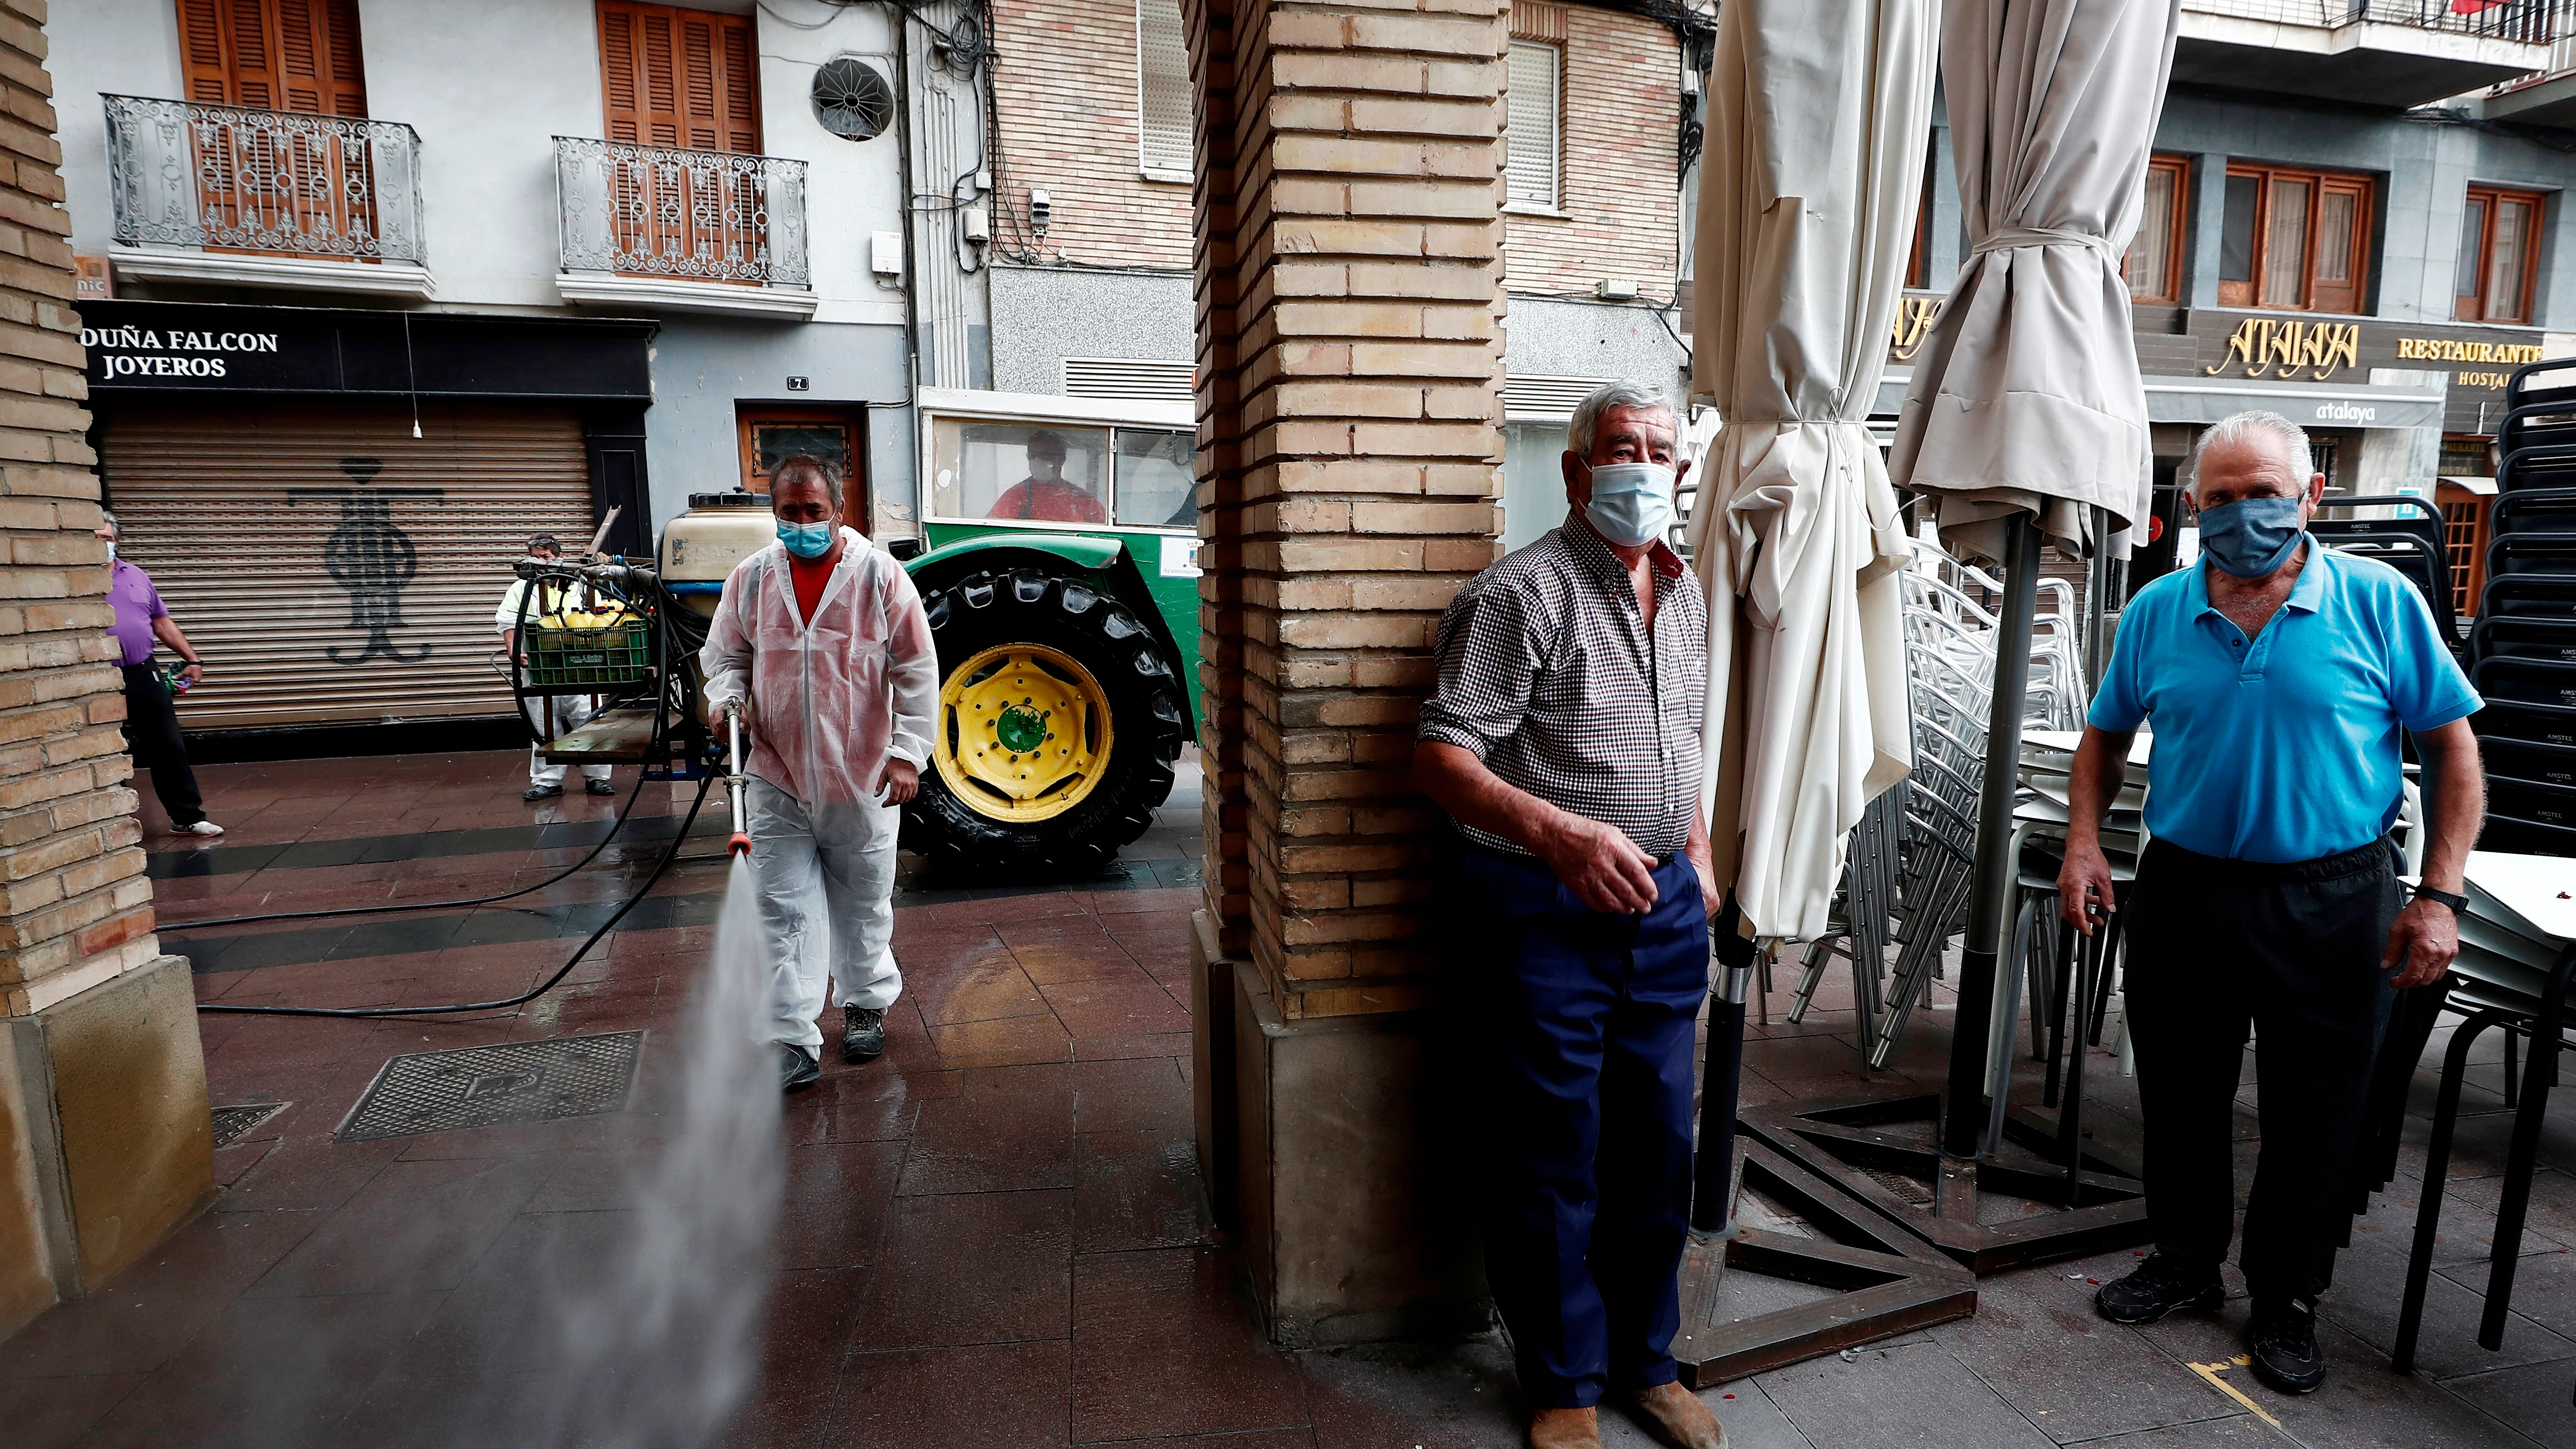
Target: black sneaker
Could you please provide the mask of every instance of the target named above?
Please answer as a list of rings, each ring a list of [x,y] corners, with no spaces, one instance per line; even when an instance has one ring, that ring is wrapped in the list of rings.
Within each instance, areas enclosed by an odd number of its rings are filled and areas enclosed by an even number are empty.
[[[563,788],[561,784],[533,786],[524,792],[522,797],[524,801],[532,802],[559,797],[563,794]]]
[[[2130,1275],[2101,1287],[2095,1296],[2097,1312],[2108,1321],[2125,1324],[2151,1324],[2179,1308],[2216,1309],[2224,1302],[2224,1290],[2215,1267],[2193,1270],[2160,1249],[2150,1254]]]
[[[610,780],[596,779],[585,780],[585,793],[594,796],[611,796],[617,793],[615,785]]]
[[[856,1064],[871,1061],[882,1055],[886,1047],[886,1038],[883,1026],[884,1011],[845,1004],[845,1033],[841,1043],[845,1062]]]
[[[813,1084],[820,1076],[818,1053],[790,1043],[779,1043],[782,1090],[793,1090]]]
[[[2255,1377],[2277,1391],[2292,1394],[2312,1393],[2321,1385],[2326,1370],[2316,1338],[2314,1302],[2307,1300],[2292,1300],[2269,1308],[2258,1308],[2247,1326],[2246,1341]]]

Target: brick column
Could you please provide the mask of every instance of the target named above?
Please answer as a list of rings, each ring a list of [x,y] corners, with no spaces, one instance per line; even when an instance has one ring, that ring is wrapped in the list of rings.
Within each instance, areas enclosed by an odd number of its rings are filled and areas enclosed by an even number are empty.
[[[212,1196],[211,1134],[188,962],[159,954],[121,722],[125,704],[108,630],[108,547],[93,536],[100,514],[72,269],[38,0],[0,0],[0,533],[7,555],[0,563],[0,1337],[59,1298],[77,1295],[138,1258]]]
[[[1440,609],[1498,550],[1501,264],[1498,178],[1508,0],[1405,0],[1304,4],[1273,0],[1200,0],[1187,8],[1201,107],[1197,225],[1207,881],[1197,990],[1203,1160],[1222,1206],[1236,1211],[1275,1336],[1322,1343],[1446,1325],[1479,1313],[1459,1215],[1439,1198],[1431,1114],[1441,1110],[1426,1059],[1435,973],[1428,908],[1438,819],[1408,783],[1413,731]]]

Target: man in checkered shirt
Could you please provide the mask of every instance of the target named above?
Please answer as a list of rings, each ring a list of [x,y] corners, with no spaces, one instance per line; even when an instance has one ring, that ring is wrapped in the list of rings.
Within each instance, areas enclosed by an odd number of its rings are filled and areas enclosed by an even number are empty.
[[[1534,1411],[1529,1440],[1538,1449],[1598,1449],[1597,1403],[1615,1394],[1662,1438],[1682,1449],[1723,1449],[1725,1435],[1708,1407],[1676,1383],[1677,1277],[1691,1195],[1694,1026],[1708,983],[1709,843],[1700,811],[1700,726],[1707,676],[1707,616],[1698,583],[1665,542],[1678,475],[1675,414],[1646,388],[1613,382],[1577,406],[1562,464],[1570,509],[1566,523],[1487,568],[1459,593],[1439,625],[1437,685],[1421,709],[1414,777],[1451,816],[1461,839],[1443,910],[1475,1065],[1467,1084],[1490,1131],[1479,1198],[1488,1277]]]

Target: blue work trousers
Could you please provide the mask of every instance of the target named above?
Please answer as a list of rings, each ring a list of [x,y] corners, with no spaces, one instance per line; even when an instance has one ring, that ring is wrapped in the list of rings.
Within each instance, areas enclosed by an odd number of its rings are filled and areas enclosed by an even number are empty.
[[[1481,1130],[1480,1217],[1488,1281],[1512,1341],[1522,1387],[1534,1407],[1594,1406],[1607,1391],[1652,1387],[1677,1378],[1669,1347],[1678,1326],[1677,1270],[1687,1236],[1693,1160],[1694,1027],[1708,987],[1707,921],[1695,871],[1678,853],[1656,867],[1657,905],[1645,916],[1595,913],[1538,861],[1470,848],[1463,851],[1450,887],[1454,978],[1464,1010],[1471,1110]]]

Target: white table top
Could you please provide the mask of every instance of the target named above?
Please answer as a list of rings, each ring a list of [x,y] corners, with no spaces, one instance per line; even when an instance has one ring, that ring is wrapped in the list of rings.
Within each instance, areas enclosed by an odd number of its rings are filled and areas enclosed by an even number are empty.
[[[2576,938],[2576,860],[2559,857],[2476,851],[2469,855],[2465,872],[2469,885],[2505,909],[2506,924],[2526,934],[2564,944]]]

